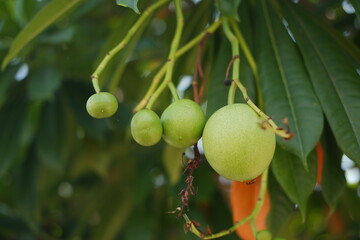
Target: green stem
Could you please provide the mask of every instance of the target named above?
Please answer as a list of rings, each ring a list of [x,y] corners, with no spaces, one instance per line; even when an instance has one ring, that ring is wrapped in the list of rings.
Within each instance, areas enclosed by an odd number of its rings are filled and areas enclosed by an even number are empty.
[[[121,42],[110,51],[106,54],[106,55],[102,60],[91,77],[94,89],[95,89],[96,93],[100,93],[100,89],[98,80],[100,75],[114,55],[115,55],[124,48],[125,48],[128,42],[132,37],[144,23],[146,21],[153,11],[160,7],[164,4],[170,0],[159,0],[159,1],[155,3],[143,12],[142,14],[137,21],[130,29],[127,34]]]
[[[166,65],[166,71],[165,78],[163,82],[150,98],[149,102],[146,107],[150,110],[155,101],[158,97],[164,90],[166,86],[168,86],[170,90],[175,101],[179,99],[178,95],[172,81],[173,71],[176,58],[176,53],[178,49],[183,30],[184,23],[184,19],[181,7],[181,0],[174,0],[175,4],[176,16],[176,21],[177,23],[174,37],[172,41],[170,50]]]
[[[234,61],[232,67],[232,79],[233,81],[229,89],[228,98],[228,104],[233,104],[235,100],[236,86],[235,82],[234,84],[235,79],[239,79],[240,73],[240,58],[238,57],[240,52],[239,51],[239,45],[237,39],[233,33],[231,32],[229,24],[228,19],[224,18],[223,21],[223,29],[226,36],[230,42],[232,47],[232,55],[234,59]]]
[[[233,81],[230,86],[228,94],[228,105],[233,104],[234,104],[236,91],[237,87],[236,83]]]
[[[197,236],[203,239],[214,239],[222,237],[228,235],[232,233],[241,225],[253,219],[257,216],[263,205],[265,199],[266,189],[267,189],[268,169],[266,169],[263,173],[261,179],[259,195],[254,209],[250,215],[238,222],[230,228],[226,230],[222,231],[218,233],[205,236],[202,236],[196,228],[188,218],[185,218],[188,225],[192,224],[191,225],[191,231]]]
[[[235,59],[233,65],[233,82],[231,86],[229,91],[229,95],[234,96],[233,91],[233,83],[235,83],[242,93],[243,97],[248,105],[264,119],[264,127],[269,126],[270,130],[272,130],[276,134],[286,139],[291,139],[294,135],[287,130],[278,127],[272,119],[256,106],[256,104],[252,101],[248,95],[247,90],[244,86],[240,81],[239,76],[240,61],[237,59]],[[233,57],[238,56],[239,52],[238,40],[232,32],[229,26],[227,19],[223,19],[223,27],[225,34],[230,42],[231,42],[232,50]],[[228,102],[232,102],[229,99]]]
[[[263,100],[261,91],[260,87],[258,70],[257,65],[246,42],[237,24],[233,19],[229,19],[230,24],[239,43],[241,48],[244,53],[245,57],[247,60],[253,73],[255,80],[257,92],[258,100],[259,105],[260,109],[263,109]]]
[[[250,225],[254,236],[256,239],[257,231],[256,224],[255,219],[256,218],[252,218],[250,221]]]
[[[136,107],[135,106],[134,112],[136,112],[145,107],[154,93],[158,86],[161,80],[165,74],[167,69],[167,65],[165,64],[164,64],[157,73],[154,77],[150,86],[147,92],[144,97]],[[215,22],[208,28],[202,32],[177,51],[174,58],[178,58],[184,54],[200,42],[206,34],[215,32],[219,27],[221,24],[221,20]]]

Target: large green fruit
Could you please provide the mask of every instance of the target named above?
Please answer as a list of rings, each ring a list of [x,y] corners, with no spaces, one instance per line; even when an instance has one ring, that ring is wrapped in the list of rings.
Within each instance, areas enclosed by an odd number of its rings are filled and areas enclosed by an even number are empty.
[[[133,117],[131,121],[131,132],[134,139],[138,144],[145,146],[150,146],[154,145],[159,142],[162,136],[163,130],[162,125],[160,119],[156,113],[151,110],[147,109],[142,109],[136,113]]]
[[[200,138],[206,121],[205,116],[201,108],[198,104],[191,100],[186,99],[182,99],[175,102],[166,108],[161,117],[161,121],[163,126],[164,131],[163,138],[168,144],[178,148],[184,148],[188,147],[197,142]]]
[[[117,100],[114,95],[111,94],[107,92],[101,92],[91,95],[86,104],[87,111],[92,117],[100,119],[102,118],[106,118],[110,117],[115,114],[118,108],[118,104]]]
[[[251,180],[257,177],[269,166],[274,154],[276,142],[275,135],[271,130],[260,127],[264,123],[264,119],[260,118],[257,113],[246,104],[232,104],[224,107],[215,112],[206,123],[203,134],[203,146],[205,155],[209,163],[218,174],[230,180],[242,181]]]
[[[258,232],[256,236],[256,240],[272,240],[272,236],[271,232],[266,230],[261,230],[263,231]]]

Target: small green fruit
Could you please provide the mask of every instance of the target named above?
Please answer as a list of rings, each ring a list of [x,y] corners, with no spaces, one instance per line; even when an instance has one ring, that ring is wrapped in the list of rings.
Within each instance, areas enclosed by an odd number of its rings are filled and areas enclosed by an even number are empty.
[[[110,117],[115,114],[118,108],[118,104],[117,100],[114,95],[111,94],[107,92],[101,92],[91,95],[86,104],[87,111],[92,117],[100,119],[102,118],[106,118]]]
[[[252,109],[246,104],[230,104],[218,110],[210,117],[205,126],[203,134],[203,143],[204,153],[209,163],[218,174],[230,180],[241,181],[251,180],[259,176],[269,165],[273,157],[275,150],[276,142],[274,133],[268,129],[262,129],[260,125],[265,121]]]
[[[131,132],[134,139],[138,144],[145,146],[150,146],[154,145],[159,142],[162,136],[163,130],[160,119],[156,113],[151,110],[147,109],[142,109],[136,113],[133,117],[131,121]]]
[[[197,142],[200,138],[206,121],[205,116],[200,106],[195,102],[191,100],[187,99],[183,99],[175,102],[166,108],[161,117],[161,121],[163,126],[164,131],[163,138],[168,144],[178,148],[184,148],[188,147]]]
[[[272,239],[272,235],[271,232],[270,232],[266,230],[261,230],[263,231],[259,231],[256,236],[256,240],[270,240]]]

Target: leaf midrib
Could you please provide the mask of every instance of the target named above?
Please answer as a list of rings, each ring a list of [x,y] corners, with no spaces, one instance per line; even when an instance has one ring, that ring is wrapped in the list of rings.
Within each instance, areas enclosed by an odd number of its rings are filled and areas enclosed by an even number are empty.
[[[304,33],[315,50],[321,63],[326,71],[326,73],[329,77],[331,81],[330,81],[334,87],[336,93],[340,100],[342,108],[343,108],[346,114],[346,115],[354,134],[357,141],[358,146],[360,146],[360,140],[356,133],[356,130],[352,120],[349,116],[351,116],[350,115],[342,97],[336,85],[332,75],[328,69],[322,57],[321,56],[319,51],[314,42],[309,36],[309,34],[299,18],[298,18],[297,14],[292,8],[287,5],[288,8],[293,14],[302,28]]]
[[[269,15],[265,5],[264,1],[261,1],[262,5],[263,5],[264,15],[267,28],[270,38],[273,49],[279,70],[280,71],[281,79],[283,83],[290,107],[291,113],[292,113],[299,141],[301,152],[302,157],[301,158],[306,167],[306,160],[304,147],[302,142],[301,133],[299,130],[298,125],[297,115],[294,109],[293,103],[287,82],[285,79],[287,79],[284,72],[282,68],[282,62],[280,58],[276,44],[275,38],[273,34],[270,30],[273,29]]]

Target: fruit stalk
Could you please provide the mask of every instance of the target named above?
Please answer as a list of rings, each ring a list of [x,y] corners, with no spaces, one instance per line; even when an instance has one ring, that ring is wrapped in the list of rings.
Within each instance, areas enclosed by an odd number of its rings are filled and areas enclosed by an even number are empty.
[[[184,19],[181,6],[181,0],[174,0],[176,13],[176,21],[177,23],[174,37],[172,41],[170,50],[166,65],[166,73],[164,81],[162,83],[154,93],[151,97],[147,106],[148,109],[152,109],[151,108],[155,101],[158,97],[164,90],[167,85],[170,90],[175,101],[179,100],[179,98],[175,87],[172,81],[173,70],[175,62],[176,57],[176,53],[178,49],[183,30],[184,23]]]
[[[254,76],[257,89],[257,96],[259,105],[262,110],[263,108],[263,102],[262,95],[260,89],[259,76],[257,68],[257,65],[245,40],[237,24],[233,19],[229,19],[229,22],[238,41],[243,52],[245,57],[249,64]]]
[[[239,50],[239,46],[236,38],[234,34],[231,32],[227,18],[223,18],[223,29],[226,36],[230,42],[232,47],[233,62],[232,73],[232,80],[233,80],[230,86],[228,96],[228,104],[233,104],[235,99],[236,88],[237,86],[234,79],[238,79],[240,75],[240,65]]]
[[[190,226],[189,229],[193,233],[200,238],[205,239],[214,239],[222,237],[230,234],[234,232],[235,232],[236,228],[248,221],[250,221],[256,217],[260,210],[264,202],[267,187],[268,179],[268,169],[266,169],[263,173],[261,179],[261,184],[258,198],[254,209],[250,215],[237,223],[228,229],[214,234],[203,236],[196,227],[190,219],[186,216],[184,216],[186,223]]]
[[[240,66],[240,61],[235,61],[238,59],[235,59],[233,65],[233,80],[229,90],[228,100],[228,104],[234,103],[235,94],[236,86],[239,88],[242,93],[243,97],[248,105],[263,118],[272,131],[279,136],[285,139],[289,140],[294,136],[289,130],[278,127],[274,121],[255,105],[255,104],[250,98],[247,93],[247,89],[244,86],[240,81],[239,76],[239,72],[238,70]],[[228,20],[224,18],[223,23],[223,28],[226,36],[231,43],[232,48],[232,52],[234,57],[239,55],[239,49],[238,44],[239,46],[238,40],[232,32],[229,26]]]
[[[153,12],[164,4],[170,0],[159,0],[159,1],[155,3],[143,12],[142,14],[137,21],[130,29],[127,34],[121,42],[106,54],[106,55],[102,60],[98,66],[95,71],[91,76],[92,81],[94,89],[95,89],[96,93],[100,93],[100,89],[98,79],[102,72],[105,68],[114,55],[115,55],[119,52],[124,48],[125,48],[127,44],[132,37],[138,30],[141,26],[141,25],[145,23],[148,18]]]
[[[165,64],[164,64],[157,73],[154,77],[150,86],[147,92],[144,97],[140,102],[135,108],[133,111],[136,112],[143,108],[148,104],[149,100],[158,86],[158,85],[165,74],[167,69],[167,65]],[[213,24],[198,35],[177,51],[174,58],[178,58],[184,54],[196,45],[203,39],[206,34],[211,34],[217,30],[221,24],[221,20],[218,21],[213,23]]]

